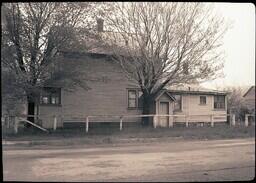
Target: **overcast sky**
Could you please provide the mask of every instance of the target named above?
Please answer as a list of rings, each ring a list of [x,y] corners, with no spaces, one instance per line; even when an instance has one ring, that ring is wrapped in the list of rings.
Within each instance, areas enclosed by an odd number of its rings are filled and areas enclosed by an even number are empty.
[[[225,56],[226,54],[224,69],[225,78],[221,78],[216,80],[204,83],[201,85],[209,88],[213,88],[225,86],[231,86],[235,85],[238,86],[251,85],[255,85],[255,6],[251,3],[214,3],[217,11],[224,16],[227,20],[232,22],[232,28],[227,31],[224,37],[224,42]]]

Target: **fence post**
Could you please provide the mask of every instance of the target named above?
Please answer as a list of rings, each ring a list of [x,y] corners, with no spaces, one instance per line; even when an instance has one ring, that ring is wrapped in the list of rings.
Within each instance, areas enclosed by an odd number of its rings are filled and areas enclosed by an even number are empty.
[[[214,117],[215,116],[211,115],[211,127],[214,127]]]
[[[248,119],[249,115],[247,114],[245,114],[245,126],[248,127]]]
[[[120,132],[122,129],[122,125],[123,117],[121,115],[120,120]]]
[[[235,114],[233,114],[232,117],[232,126],[235,126]]]
[[[153,118],[153,125],[155,129],[156,127],[156,115],[154,115]]]
[[[17,117],[14,117],[14,133],[17,134],[18,132],[18,122]]]
[[[186,127],[188,127],[189,123],[188,125],[188,116],[186,114],[185,119],[186,123]]]
[[[54,119],[53,130],[56,131],[57,125],[57,118],[54,114]]]
[[[169,115],[169,128],[172,127],[173,127],[173,116],[170,117]]]
[[[88,132],[89,124],[89,117],[87,115],[86,120],[86,134]]]

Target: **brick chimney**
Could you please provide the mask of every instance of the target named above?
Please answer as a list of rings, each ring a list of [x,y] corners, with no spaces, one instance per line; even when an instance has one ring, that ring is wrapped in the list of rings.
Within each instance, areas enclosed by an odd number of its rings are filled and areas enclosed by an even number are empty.
[[[97,28],[98,32],[103,32],[104,31],[103,28],[104,20],[100,18],[98,18],[97,21]]]

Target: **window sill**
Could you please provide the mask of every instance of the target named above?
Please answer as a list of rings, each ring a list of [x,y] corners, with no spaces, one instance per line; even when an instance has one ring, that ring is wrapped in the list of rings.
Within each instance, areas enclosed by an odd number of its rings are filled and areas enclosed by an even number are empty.
[[[212,109],[215,111],[226,111],[226,109],[225,108],[222,108],[218,109]]]
[[[140,108],[134,107],[129,107],[126,109],[131,110],[140,110]]]
[[[201,106],[206,106],[208,104],[198,104]]]
[[[44,106],[55,107],[62,107],[62,105],[60,104],[40,104],[40,106]]]
[[[173,110],[173,112],[182,112],[182,110]]]

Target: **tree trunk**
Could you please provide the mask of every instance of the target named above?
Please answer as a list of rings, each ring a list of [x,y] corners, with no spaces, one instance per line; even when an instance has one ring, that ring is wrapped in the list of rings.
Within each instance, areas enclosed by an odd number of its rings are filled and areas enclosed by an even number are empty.
[[[150,95],[146,97],[143,97],[143,109],[142,114],[144,115],[151,114],[151,108],[153,104],[152,100]],[[150,118],[153,118],[151,117],[143,117],[142,120],[142,125],[144,126],[148,126],[150,122]]]

